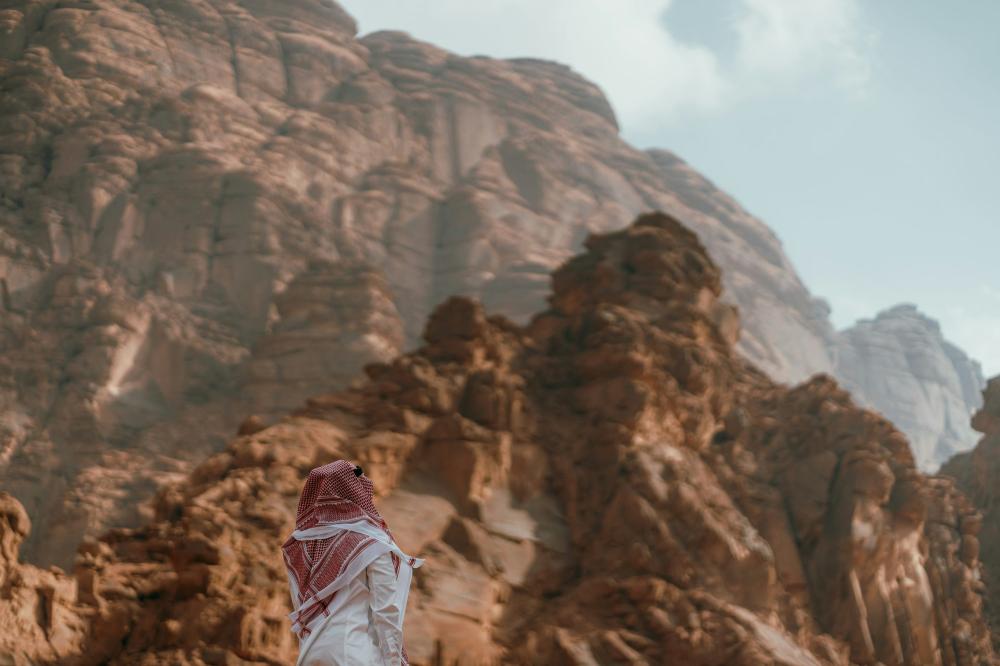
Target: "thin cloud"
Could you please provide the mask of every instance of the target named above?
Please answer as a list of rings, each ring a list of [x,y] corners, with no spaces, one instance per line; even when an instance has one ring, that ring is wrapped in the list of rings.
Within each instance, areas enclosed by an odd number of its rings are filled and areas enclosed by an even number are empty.
[[[362,33],[382,29],[402,29],[419,38],[464,55],[482,54],[498,57],[532,56],[563,62],[600,85],[608,96],[626,132],[640,132],[644,126],[676,122],[685,116],[720,112],[734,102],[769,93],[777,87],[800,83],[804,78],[832,82],[843,90],[862,91],[870,75],[868,52],[871,41],[856,0],[737,0],[735,13],[708,17],[726,23],[735,47],[735,59],[723,62],[719,53],[693,39],[679,40],[670,30],[670,10],[673,5],[704,0],[550,0],[541,4],[532,0],[430,0],[401,3],[395,0],[348,0],[343,4],[358,19]]]
[[[831,80],[843,89],[852,92],[862,92],[868,84],[871,76],[870,52],[875,42],[874,33],[864,24],[857,0],[743,0],[745,13],[736,21],[735,29],[739,36],[738,58],[739,78],[794,79],[810,76]]]

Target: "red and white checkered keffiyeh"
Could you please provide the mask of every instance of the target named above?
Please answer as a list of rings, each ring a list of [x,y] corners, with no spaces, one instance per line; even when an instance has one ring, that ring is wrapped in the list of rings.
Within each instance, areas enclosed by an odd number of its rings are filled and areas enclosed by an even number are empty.
[[[372,537],[355,531],[341,530],[333,537],[301,541],[291,535],[282,546],[283,556],[289,577],[297,588],[299,608],[293,614],[293,628],[302,640],[310,634],[308,626],[319,617],[328,615],[327,608],[338,592],[324,594],[324,590],[343,577],[351,563],[365,556],[365,551],[379,542]],[[301,493],[296,515],[296,532],[332,523],[342,523],[363,520],[382,530],[392,539],[391,532],[373,503],[373,484],[367,476],[356,476],[354,465],[344,459],[313,469],[310,473]],[[401,559],[395,552],[389,551],[398,577]],[[409,664],[403,647],[403,664]]]

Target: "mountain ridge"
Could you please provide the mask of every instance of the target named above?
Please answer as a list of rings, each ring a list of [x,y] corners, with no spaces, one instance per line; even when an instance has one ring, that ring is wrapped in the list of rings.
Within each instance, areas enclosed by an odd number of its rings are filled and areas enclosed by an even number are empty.
[[[72,577],[16,562],[16,549],[27,530],[27,518],[12,497],[0,494],[0,573],[16,604],[0,608],[0,646],[20,659],[86,664],[288,663],[295,656],[287,584],[277,548],[293,526],[297,496],[308,469],[340,457],[361,463],[374,482],[378,506],[405,550],[427,560],[416,572],[407,615],[407,649],[414,664],[656,663],[809,665],[862,663],[967,665],[996,663],[982,608],[979,555],[972,546],[983,520],[948,479],[921,475],[904,436],[883,418],[857,407],[828,375],[790,388],[775,383],[736,353],[738,311],[720,300],[722,276],[695,235],[670,216],[650,213],[623,230],[589,236],[583,251],[553,273],[548,306],[523,327],[465,297],[451,297],[430,314],[419,350],[364,367],[367,379],[346,390],[317,396],[272,427],[247,422],[228,447],[158,494],[153,518],[139,529],[116,529],[82,545]]]
[[[393,31],[356,38],[357,24],[336,3],[215,0],[162,3],[96,1],[69,5],[51,1],[5,4],[0,66],[5,92],[0,112],[0,262],[4,312],[0,335],[0,408],[3,412],[0,482],[24,504],[35,526],[22,551],[31,562],[69,565],[80,539],[149,518],[154,488],[184,476],[205,456],[220,449],[247,413],[275,419],[293,403],[343,382],[367,361],[384,361],[419,342],[422,323],[440,301],[464,293],[522,323],[543,306],[550,271],[578,250],[587,234],[621,228],[642,211],[666,210],[695,230],[723,270],[727,298],[741,307],[744,326],[739,348],[771,375],[786,382],[834,370],[835,337],[822,302],[808,293],[771,230],[675,156],[633,149],[620,139],[612,110],[599,88],[563,65],[460,57]],[[934,406],[917,420],[932,431],[949,411]],[[356,320],[343,318],[344,309],[364,303]]]

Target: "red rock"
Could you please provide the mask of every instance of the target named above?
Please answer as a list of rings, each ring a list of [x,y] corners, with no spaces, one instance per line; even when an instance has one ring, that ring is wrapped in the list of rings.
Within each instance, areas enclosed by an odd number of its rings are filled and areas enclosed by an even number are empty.
[[[732,345],[780,380],[834,369],[828,314],[801,283],[770,230],[670,153],[638,151],[621,142],[610,106],[595,85],[551,62],[460,58],[395,32],[356,38],[354,21],[328,1],[180,1],[169,3],[15,3],[1,13],[4,96],[0,111],[0,398],[6,409],[0,437],[0,482],[24,504],[0,500],[4,605],[0,605],[0,654],[41,663],[288,663],[296,647],[285,623],[288,595],[276,546],[288,533],[301,480],[310,468],[341,455],[360,461],[372,475],[389,519],[429,560],[416,576],[408,627],[413,662],[599,663],[609,659],[653,663],[992,663],[972,508],[949,482],[920,475],[903,436],[823,375],[788,390],[743,361]],[[983,448],[960,482],[990,517],[993,466]],[[224,444],[249,412],[283,419]],[[976,534],[986,566],[996,562],[994,519]],[[72,576],[16,561],[69,564],[82,543]],[[650,207],[670,211],[610,234]]]
[[[368,366],[369,383],[312,401],[303,413],[243,437],[162,496],[157,520],[138,532],[113,532],[83,551],[75,580],[83,595],[66,609],[90,632],[75,645],[87,664],[101,659],[170,661],[179,649],[207,663],[236,659],[283,660],[292,656],[293,640],[282,630],[288,595],[273,549],[289,528],[301,477],[314,465],[339,455],[361,461],[374,477],[384,511],[408,547],[429,558],[417,573],[408,625],[413,662],[501,660],[508,663],[719,663],[840,664],[869,661],[906,664],[995,663],[980,594],[976,512],[947,480],[922,476],[892,425],[855,407],[833,381],[824,376],[790,390],[774,384],[735,355],[724,337],[705,334],[716,275],[692,237],[671,222],[644,224],[592,240],[590,254],[568,263],[555,281],[554,309],[576,294],[562,317],[542,313],[525,332],[487,317],[469,300],[446,303],[433,322],[457,322],[428,337],[428,345],[393,362]],[[631,293],[627,251],[637,234],[674,285]],[[572,398],[588,385],[604,387],[617,378],[649,388],[615,404],[612,394],[582,410]],[[403,413],[414,406],[437,414],[418,420],[372,421],[369,413]],[[438,347],[456,338],[478,353],[453,355]],[[593,270],[610,278],[595,292],[586,291]],[[672,373],[703,378],[697,391]],[[223,509],[220,521],[205,506]]]
[[[575,313],[590,297],[625,280],[637,298],[670,298],[681,270],[713,273],[683,307],[701,313],[694,321],[679,311],[661,315],[733,345],[780,381],[797,381],[817,371],[837,372],[850,381],[859,371],[833,363],[886,338],[884,333],[837,336],[821,301],[809,294],[771,231],[672,153],[636,150],[621,139],[611,106],[598,87],[564,66],[532,59],[463,58],[393,31],[357,37],[355,22],[335,3],[316,0],[181,0],[155,5],[103,1],[86,3],[12,2],[0,11],[0,73],[5,84],[0,114],[0,401],[6,406],[0,432],[0,483],[19,498],[36,525],[23,553],[33,563],[70,566],[77,544],[112,527],[135,527],[147,520],[156,488],[186,475],[201,459],[220,450],[249,413],[272,421],[356,380],[366,362],[384,362],[420,344],[422,326],[439,302],[460,293],[523,325],[545,303],[549,273],[570,258],[588,232],[620,229],[641,212],[661,208],[695,230],[722,269],[693,253],[688,267],[644,245],[649,230],[641,225],[626,249],[628,272],[592,270],[590,291],[557,289],[555,314]],[[973,373],[926,329],[930,352],[964,381],[959,388],[906,365],[910,388],[938,395],[903,426],[927,439],[961,443],[963,433],[941,428],[969,402]],[[428,358],[477,363],[503,350],[477,333],[492,330],[483,317],[462,318],[464,305],[438,311],[441,319],[428,327]],[[446,412],[442,399],[410,387],[406,404],[367,415],[383,423],[399,423],[419,412]],[[472,388],[461,398],[474,418],[502,423],[489,398]],[[675,378],[695,394],[712,382],[680,355]],[[616,386],[627,412],[643,392],[628,383]],[[886,393],[856,381],[852,386],[882,408]],[[646,370],[622,352],[636,375]],[[699,430],[690,439],[703,443],[712,437]],[[729,304],[715,299],[723,285]]]
[[[1000,527],[998,523],[996,496],[997,481],[1000,477],[1000,418],[1000,378],[993,378],[984,392],[984,407],[973,417],[973,424],[984,436],[974,450],[956,456],[942,467],[941,474],[953,477],[957,485],[972,501],[978,511],[970,511],[960,516],[960,528],[963,535],[960,554],[964,562],[982,560],[986,587],[986,609],[994,635],[994,648],[1000,648],[1000,641],[996,637],[1000,631],[1000,583]],[[968,585],[973,588],[976,583],[972,582]]]

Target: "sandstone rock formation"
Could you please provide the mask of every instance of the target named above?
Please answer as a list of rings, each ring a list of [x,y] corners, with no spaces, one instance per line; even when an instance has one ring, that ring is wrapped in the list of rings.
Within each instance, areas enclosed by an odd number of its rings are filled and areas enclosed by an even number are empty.
[[[919,468],[932,471],[955,454],[966,449],[976,438],[970,423],[974,411],[981,403],[980,392],[985,384],[979,364],[971,360],[959,349],[945,340],[937,322],[920,313],[914,305],[900,305],[880,313],[873,320],[863,320],[838,334],[835,372],[843,384],[862,405],[880,411],[909,437]]]
[[[720,299],[721,275],[696,236],[665,215],[648,215],[623,231],[588,237],[585,253],[565,263],[553,276],[549,307],[523,328],[466,298],[452,297],[432,313],[418,351],[364,368],[369,380],[349,389],[312,398],[297,412],[262,431],[253,424],[184,480],[157,494],[154,520],[141,529],[112,531],[82,547],[74,571],[78,596],[61,610],[87,626],[72,663],[153,664],[290,663],[296,647],[287,623],[288,591],[277,548],[293,524],[294,504],[308,469],[340,456],[359,461],[374,480],[380,507],[404,548],[428,558],[416,575],[406,627],[413,664],[915,664],[996,664],[983,614],[975,542],[982,518],[948,480],[919,474],[905,438],[880,416],[858,408],[829,377],[820,376],[792,389],[776,384],[734,352],[739,316]]]
[[[974,417],[973,426],[984,435],[978,445],[971,451],[957,455],[942,467],[941,474],[954,476],[959,487],[983,514],[982,531],[975,537],[963,542],[963,550],[973,553],[980,553],[985,569],[985,580],[988,590],[986,608],[994,634],[994,649],[1000,649],[1000,587],[1000,506],[997,489],[1000,478],[1000,377],[992,379],[984,393],[984,406]]]
[[[381,274],[363,265],[356,266],[344,262],[313,265],[298,275],[275,300],[277,317],[269,332],[254,345],[242,385],[245,404],[257,415],[280,416],[300,406],[320,387],[343,387],[360,374],[365,363],[374,360],[388,360],[397,355],[404,343],[403,324]]]
[[[16,665],[42,663],[59,663],[68,658],[76,658],[88,631],[86,619],[76,608],[76,582],[57,569],[47,571],[18,563],[18,551],[22,541],[31,529],[30,520],[20,503],[6,492],[0,491],[0,663]]]
[[[521,323],[541,306],[549,271],[577,250],[587,233],[620,228],[641,211],[666,209],[695,230],[724,270],[726,298],[740,306],[745,326],[739,348],[775,379],[797,381],[816,371],[835,371],[838,345],[823,302],[808,294],[771,230],[669,152],[636,150],[621,141],[610,105],[596,87],[561,65],[528,59],[505,61],[455,56],[396,32],[357,37],[353,19],[327,0],[89,0],[7,1],[0,12],[0,403],[0,483],[23,502],[35,525],[23,554],[35,563],[68,565],[80,537],[144,520],[153,488],[187,473],[195,461],[218,449],[248,413],[270,418],[301,398],[343,385],[353,370],[417,344],[422,323],[435,304],[455,293],[471,295]],[[949,406],[929,404],[913,426],[916,434],[939,427]]]

